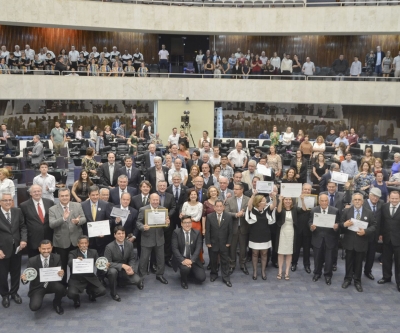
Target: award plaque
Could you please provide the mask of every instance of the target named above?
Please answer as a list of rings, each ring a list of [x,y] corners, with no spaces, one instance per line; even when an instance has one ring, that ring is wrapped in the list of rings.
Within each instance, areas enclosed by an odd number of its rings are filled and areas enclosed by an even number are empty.
[[[32,268],[26,268],[23,272],[23,273],[26,277],[27,282],[28,281],[32,281],[36,278],[38,273],[37,273],[36,269]]]
[[[96,261],[95,265],[97,269],[106,271],[107,269],[108,259],[105,257],[99,257]]]

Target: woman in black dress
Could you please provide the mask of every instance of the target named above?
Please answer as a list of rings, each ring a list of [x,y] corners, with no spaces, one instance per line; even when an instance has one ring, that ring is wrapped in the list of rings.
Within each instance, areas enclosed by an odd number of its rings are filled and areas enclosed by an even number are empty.
[[[297,172],[296,177],[298,183],[302,183],[303,184],[307,182],[307,170],[308,164],[307,160],[303,157],[303,155],[302,151],[298,150],[297,149],[296,154],[296,155],[291,161],[290,167],[296,169]]]
[[[93,185],[93,183],[89,177],[87,172],[86,170],[82,170],[80,174],[79,179],[74,183],[71,191],[72,197],[72,201],[74,201],[80,203],[87,200],[88,199],[88,195],[89,187]]]
[[[319,184],[320,181],[322,176],[326,173],[328,172],[329,168],[325,161],[325,157],[324,156],[321,152],[317,155],[317,159],[313,167],[313,171],[312,176],[313,184]]]
[[[262,280],[267,280],[266,274],[267,256],[268,249],[271,248],[271,234],[270,225],[276,222],[271,216],[276,206],[276,192],[271,192],[272,202],[268,203],[263,195],[258,195],[256,190],[248,202],[248,209],[246,213],[246,221],[250,224],[249,239],[249,246],[252,250],[253,280],[257,280],[257,268],[259,253],[261,253],[261,264]]]

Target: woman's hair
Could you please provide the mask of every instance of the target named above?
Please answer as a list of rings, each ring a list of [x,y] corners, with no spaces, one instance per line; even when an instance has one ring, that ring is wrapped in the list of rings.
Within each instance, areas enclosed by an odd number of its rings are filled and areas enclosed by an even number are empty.
[[[323,135],[322,137],[321,135],[317,137],[316,142],[318,142],[321,138],[322,140],[322,144],[324,141]]]
[[[82,189],[83,185],[83,181],[82,174],[85,173],[86,173],[88,177],[87,180],[87,188],[93,185],[93,183],[89,177],[89,173],[85,170],[82,170],[79,175],[79,178],[77,182],[76,192],[80,192]]]
[[[188,203],[189,202],[191,201],[190,197],[193,192],[196,194],[196,201],[198,197],[198,194],[196,190],[194,189],[190,189],[192,190],[189,190],[187,198]]]
[[[210,189],[216,189],[217,193],[217,197],[219,196],[220,192],[217,187],[213,186],[210,186],[207,190],[207,196],[208,198],[212,197],[210,195]]]
[[[264,199],[264,196],[262,195],[256,195],[253,200],[253,207],[259,208],[258,207],[259,203]]]
[[[86,155],[91,156],[92,156],[95,150],[91,147],[89,147],[88,149],[87,147],[86,154]]]
[[[94,130],[97,126],[98,125],[91,125],[91,130]]]
[[[381,167],[383,166],[383,162],[381,158],[376,158],[375,161],[375,163],[378,162],[380,163]]]
[[[7,179],[10,175],[9,170],[6,168],[0,168],[0,173],[3,174]]]
[[[283,201],[286,199],[290,199],[291,201],[290,209],[292,209],[294,205],[293,200],[291,197],[284,197]],[[282,202],[283,207],[284,206],[284,202]]]
[[[192,167],[190,169],[190,173],[188,174],[191,174],[193,169],[196,169],[197,171],[197,175],[196,176],[200,174],[200,169],[198,165],[192,165]]]
[[[288,176],[289,173],[291,169],[292,171],[293,169],[294,173],[293,179],[296,179],[297,171],[295,168],[292,167],[288,169],[285,174],[283,178],[284,179],[289,179]]]
[[[361,163],[359,170],[360,171],[361,171],[362,173],[364,164],[367,164],[368,166],[368,171],[366,172],[371,173],[371,167],[370,163],[365,161],[366,162]]]
[[[367,151],[370,155],[371,157],[372,155],[372,149],[370,148],[366,148],[365,153],[367,153]]]

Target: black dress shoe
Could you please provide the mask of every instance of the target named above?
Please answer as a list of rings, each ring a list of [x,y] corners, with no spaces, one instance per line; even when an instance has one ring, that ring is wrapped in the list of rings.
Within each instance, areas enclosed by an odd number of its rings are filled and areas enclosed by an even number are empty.
[[[360,283],[355,283],[355,287],[358,292],[363,292],[363,289]]]
[[[257,280],[257,274],[255,277],[253,274],[252,278],[253,280]]]
[[[7,308],[11,305],[10,304],[9,296],[3,296],[2,299],[2,303],[3,307]]]
[[[165,265],[172,268],[172,265],[171,261],[165,261]]]
[[[111,295],[111,298],[116,301],[119,302],[121,301],[121,299],[119,295],[117,294],[113,295]]]
[[[53,307],[56,313],[60,315],[61,315],[65,312],[64,311],[61,305],[54,305],[53,303]]]
[[[211,264],[208,264],[207,269],[207,270],[211,270]]]
[[[370,273],[366,273],[365,271],[364,275],[371,280],[374,280],[374,276]]]
[[[22,304],[22,299],[17,293],[13,295],[11,295],[11,298],[16,302],[14,303],[21,304]]]
[[[384,284],[392,281],[389,279],[385,279],[383,278],[377,281],[378,284]]]
[[[232,283],[229,281],[227,281],[223,280],[223,282],[227,285],[225,286],[232,287]]]
[[[181,280],[181,285],[183,289],[188,289],[188,286],[186,282],[182,281]]]
[[[325,280],[327,285],[331,285],[331,277],[325,277]]]
[[[245,275],[249,275],[249,273],[246,266],[243,266],[241,269]]]
[[[210,277],[210,281],[213,282],[218,278],[216,277]]]
[[[333,265],[332,268],[333,271],[337,271],[337,265]]]
[[[96,302],[96,298],[94,294],[92,293],[88,293],[89,301],[94,302]]]
[[[156,279],[157,280],[164,284],[168,284],[168,281],[162,276],[157,276]]]
[[[144,286],[144,283],[142,279],[138,285],[137,283],[137,287],[139,290],[143,290]]]
[[[348,288],[348,287],[351,283],[351,281],[345,280],[342,285],[343,290],[344,289]]]
[[[75,301],[74,299],[74,308],[79,308],[80,306],[80,300],[78,297]]]
[[[311,272],[311,270],[309,266],[305,266],[305,269],[306,273],[310,274]]]
[[[312,280],[314,281],[312,282],[317,282],[321,276],[319,275],[314,275]]]
[[[292,272],[295,272],[297,269],[297,264],[292,264],[291,269]]]
[[[232,268],[229,268],[228,274],[231,275],[233,273],[234,269],[235,268],[230,267]]]
[[[272,266],[276,268],[280,268],[279,267],[278,263],[272,263]]]

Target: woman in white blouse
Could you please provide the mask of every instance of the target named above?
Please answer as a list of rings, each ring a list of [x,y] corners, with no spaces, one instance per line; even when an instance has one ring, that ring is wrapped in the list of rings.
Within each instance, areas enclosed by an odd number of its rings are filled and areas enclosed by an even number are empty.
[[[322,136],[318,136],[313,146],[313,157],[315,158],[317,157],[319,153],[324,153],[326,148],[325,144],[324,139]]]
[[[282,140],[282,144],[285,145],[291,145],[291,141],[294,140],[294,134],[291,129],[291,127],[287,127],[287,128],[286,132],[283,133]]]
[[[75,134],[75,139],[80,140],[82,140],[82,136],[83,126],[81,126],[83,125],[79,126]]]
[[[95,149],[97,141],[98,134],[97,133],[97,127],[96,125],[92,125],[90,133],[90,138],[89,143],[90,147],[94,148]]]
[[[278,72],[279,70],[281,65],[281,61],[280,57],[277,56],[277,52],[274,52],[273,55],[274,56],[270,58],[270,63],[275,67]]]
[[[0,192],[12,193],[11,194],[13,198],[15,194],[15,186],[13,181],[7,178],[10,176],[9,170],[5,168],[1,168],[0,171]]]

